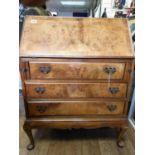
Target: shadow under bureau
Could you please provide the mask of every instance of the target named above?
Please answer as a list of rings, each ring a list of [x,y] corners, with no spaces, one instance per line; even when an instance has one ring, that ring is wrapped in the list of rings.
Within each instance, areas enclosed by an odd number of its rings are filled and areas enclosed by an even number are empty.
[[[26,119],[23,127],[30,140],[30,144],[26,147],[30,150],[34,148],[34,142],[32,134],[32,129],[37,128],[55,128],[59,129],[80,128],[84,128],[89,129],[93,128],[106,127],[118,128],[119,130],[117,141],[118,146],[123,147],[124,143],[123,138],[128,126],[127,114],[128,110],[128,104],[134,66],[134,55],[127,19],[104,19],[82,18],[41,17],[37,16],[28,16],[25,18],[20,47],[20,70],[22,81],[22,91],[24,100],[26,115]]]

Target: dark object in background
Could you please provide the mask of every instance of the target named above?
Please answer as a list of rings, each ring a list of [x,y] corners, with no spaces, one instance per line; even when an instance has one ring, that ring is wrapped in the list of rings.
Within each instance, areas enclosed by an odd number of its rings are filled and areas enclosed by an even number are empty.
[[[121,0],[121,4],[124,6],[126,2],[126,0]]]
[[[125,4],[126,0],[115,0],[114,5],[115,7],[119,9],[123,9],[123,8]]]
[[[123,11],[117,11],[115,14],[115,18],[126,18],[126,14],[123,14]]]
[[[102,15],[102,18],[107,18],[106,8],[104,8],[104,11]]]
[[[127,9],[126,11],[120,10],[122,11],[116,11],[115,14],[115,18],[128,18],[130,20],[135,19],[135,9]]]
[[[123,8],[125,4],[126,0],[115,0],[114,3],[114,7],[119,9],[123,9]]]
[[[36,7],[36,6],[40,7],[38,6],[45,6],[45,2],[48,0],[20,0],[20,4],[21,3],[26,6]]]
[[[135,42],[135,33],[132,37],[133,42]]]
[[[118,8],[120,9],[124,9],[123,8],[125,4],[126,0],[120,0],[120,4]]]
[[[135,14],[135,8],[133,8],[132,10],[131,8],[131,12],[134,16]]]
[[[86,12],[73,12],[73,17],[88,17],[88,13]]]
[[[130,7],[133,8],[135,8],[135,0],[132,0]]]

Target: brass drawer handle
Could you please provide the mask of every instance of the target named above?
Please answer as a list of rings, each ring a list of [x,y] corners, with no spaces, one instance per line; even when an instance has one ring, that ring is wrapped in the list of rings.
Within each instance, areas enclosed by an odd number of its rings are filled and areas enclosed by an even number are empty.
[[[105,67],[104,71],[108,74],[114,74],[116,72],[116,68],[114,67]]]
[[[111,94],[115,94],[119,92],[119,88],[117,87],[110,87],[109,90],[111,93]]]
[[[40,112],[40,113],[44,113],[47,109],[47,106],[36,106],[36,110]]]
[[[108,105],[107,107],[110,112],[112,112],[116,110],[117,108],[117,106],[115,105]]]
[[[39,69],[41,73],[47,74],[51,71],[51,67],[40,67],[40,69]]]
[[[35,91],[39,94],[43,94],[45,92],[45,88],[41,87],[37,87],[36,89],[35,87]]]

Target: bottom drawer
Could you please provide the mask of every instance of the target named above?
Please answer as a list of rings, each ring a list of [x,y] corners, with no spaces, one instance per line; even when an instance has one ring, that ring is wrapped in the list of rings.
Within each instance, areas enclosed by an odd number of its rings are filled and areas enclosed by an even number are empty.
[[[40,102],[33,101],[29,101],[28,103],[28,107],[29,115],[32,116],[43,116],[62,115],[100,115],[119,114],[123,114],[124,104],[124,102],[122,101],[114,102],[113,100],[112,102],[108,101],[38,101]]]

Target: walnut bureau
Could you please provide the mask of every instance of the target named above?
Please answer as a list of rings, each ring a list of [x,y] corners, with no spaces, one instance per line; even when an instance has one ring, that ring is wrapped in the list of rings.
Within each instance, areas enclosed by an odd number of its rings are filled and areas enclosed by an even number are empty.
[[[94,128],[105,127],[118,128],[119,130],[117,141],[118,146],[123,147],[124,145],[124,134],[128,127],[128,123],[127,116],[132,77],[134,66],[134,53],[127,20],[123,19],[71,18],[53,17],[28,16],[25,18],[20,47],[20,70],[22,81],[22,90],[26,114],[26,119],[23,127],[30,140],[30,144],[26,147],[30,150],[34,148],[34,142],[32,134],[32,129],[37,128],[55,128],[59,129],[80,128],[84,128],[89,129]]]

